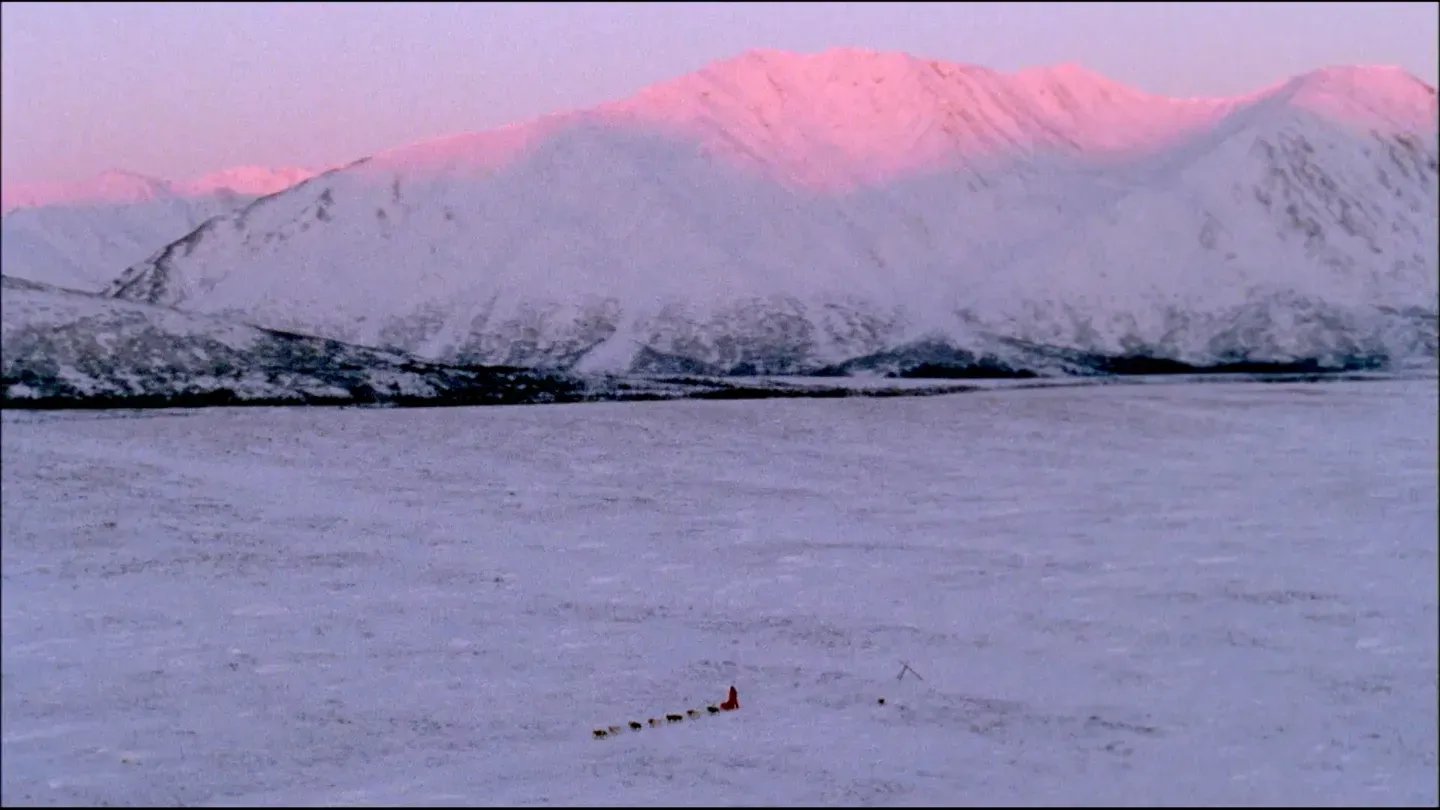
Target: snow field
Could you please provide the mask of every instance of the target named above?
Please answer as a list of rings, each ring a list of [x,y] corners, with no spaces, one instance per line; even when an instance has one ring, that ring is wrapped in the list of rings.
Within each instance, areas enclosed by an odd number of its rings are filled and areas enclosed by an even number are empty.
[[[979,393],[917,400],[702,402],[437,410],[229,410],[133,415],[3,415],[3,791],[5,804],[852,804],[1424,804],[1436,801],[1436,392],[1433,380],[1295,385],[1115,386]],[[735,683],[742,710],[595,742],[593,728],[719,701]],[[895,680],[903,659],[925,677]]]

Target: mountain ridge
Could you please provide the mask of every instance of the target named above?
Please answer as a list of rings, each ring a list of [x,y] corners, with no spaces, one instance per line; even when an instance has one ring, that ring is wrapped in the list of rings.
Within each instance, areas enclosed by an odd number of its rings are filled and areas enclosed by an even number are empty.
[[[225,168],[183,180],[167,180],[121,169],[111,169],[78,181],[24,183],[5,187],[0,207],[6,214],[19,209],[59,206],[71,207],[153,202],[173,198],[201,198],[218,194],[259,196],[282,190],[320,172],[302,167],[265,167],[249,165]]]
[[[737,116],[774,117],[784,104],[760,97],[767,85],[780,94],[835,97],[837,90],[858,90],[856,82],[916,81],[933,95],[917,105],[914,98],[900,99],[912,107],[945,106],[957,112],[939,126],[983,123],[983,112],[961,102],[976,100],[978,89],[987,91],[1009,117],[1028,117],[1037,146],[1082,147],[1091,150],[1153,148],[1246,105],[1283,102],[1365,130],[1378,122],[1362,108],[1326,103],[1327,89],[1341,83],[1387,97],[1417,89],[1427,103],[1418,112],[1414,105],[1390,104],[1392,116],[1379,122],[1413,129],[1427,122],[1433,130],[1437,116],[1434,89],[1398,67],[1353,65],[1318,68],[1250,93],[1200,98],[1173,98],[1132,88],[1072,62],[1005,73],[978,66],[917,58],[904,53],[835,47],[812,55],[753,48],[680,76],[648,85],[629,97],[582,108],[559,111],[491,129],[426,139],[372,155],[376,168],[421,169],[432,163],[449,171],[465,168],[455,164],[469,157],[483,170],[513,157],[523,146],[580,120],[669,126],[668,132],[696,137],[712,151],[745,153],[752,143],[723,142],[727,136],[758,137]],[[1113,103],[1108,112],[1121,118],[1095,122],[1078,134],[1084,143],[1065,143],[1077,133],[1057,134],[1057,119],[1095,111],[1099,99]],[[1017,122],[991,115],[991,133],[970,133],[976,146],[1014,135]],[[893,147],[893,140],[860,129],[857,143],[844,144],[868,160],[877,146]],[[841,106],[836,119],[805,123],[804,129],[855,128],[855,107]],[[851,178],[805,177],[801,181],[832,190],[850,185]],[[1023,91],[1052,97],[1053,103],[1025,103],[1004,96]],[[727,93],[746,97],[728,108],[712,100]],[[1144,123],[1139,132],[1116,133],[1101,125],[1134,127]],[[866,182],[894,178],[889,175],[862,177]],[[1139,119],[1139,108],[1156,116],[1153,120]],[[824,81],[796,88],[798,81]],[[1395,109],[1411,113],[1394,120]],[[1156,139],[1153,143],[1135,142],[1136,137]],[[1117,99],[1133,109],[1114,108]]]
[[[894,360],[896,372],[940,362],[990,362],[1040,373],[1072,373],[1071,357],[1148,357],[1201,368],[1254,361],[1358,368],[1434,354],[1436,169],[1434,88],[1389,69],[1341,68],[1312,72],[1241,98],[1178,101],[1144,94],[1070,65],[1008,74],[895,54],[837,51],[809,57],[753,51],[643,90],[631,98],[493,130],[424,141],[377,154],[217,218],[126,271],[108,294],[455,362],[633,373],[693,368],[713,373],[804,374]]]
[[[0,274],[5,303],[0,318],[0,408],[43,410],[56,409],[171,408],[298,405],[436,407],[685,399],[871,396],[932,396],[1006,386],[1003,379],[989,385],[941,383],[844,386],[806,381],[755,380],[744,383],[694,377],[638,380],[539,372],[519,368],[447,366],[400,353],[379,351],[312,336],[258,328],[206,316],[108,298]]]
[[[757,63],[772,65],[792,74],[806,66],[900,64],[912,70],[933,70],[945,75],[969,74],[1007,80],[1025,86],[1057,84],[1073,92],[1077,87],[1097,96],[1122,95],[1134,99],[1180,106],[1232,106],[1286,93],[1313,98],[1324,85],[1336,82],[1367,83],[1370,90],[1394,91],[1396,84],[1413,83],[1431,97],[1430,113],[1404,123],[1412,128],[1423,122],[1435,123],[1435,88],[1398,66],[1378,64],[1326,65],[1250,92],[1227,96],[1175,97],[1146,92],[1109,78],[1081,64],[1069,61],[1002,72],[980,66],[912,56],[903,52],[839,46],[810,54],[766,48],[750,48],[680,76],[647,85],[627,98],[602,102],[588,107],[551,112],[488,129],[436,136],[386,149],[370,157],[379,159],[482,136],[503,139],[507,132],[517,142],[525,130],[561,123],[590,113],[625,114],[656,97],[681,89],[700,95],[711,91],[700,85],[718,75],[728,77]],[[320,169],[247,165],[223,168],[184,180],[167,180],[117,168],[78,181],[25,183],[7,187],[0,207],[7,212],[18,207],[149,201],[165,195],[198,196],[223,190],[256,197],[274,193],[342,164]]]

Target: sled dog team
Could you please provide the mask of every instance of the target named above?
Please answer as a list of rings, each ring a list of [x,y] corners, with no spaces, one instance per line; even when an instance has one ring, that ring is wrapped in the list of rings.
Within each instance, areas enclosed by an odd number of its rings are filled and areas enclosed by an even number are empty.
[[[678,713],[666,714],[662,718],[650,717],[645,724],[633,720],[628,722],[628,728],[632,731],[640,731],[648,724],[651,728],[659,727],[662,723],[674,723],[683,721],[687,716],[692,719],[700,717],[702,713],[695,709],[689,709],[683,714]],[[739,708],[737,689],[731,685],[726,700],[718,704],[710,704],[705,707],[705,712],[712,715],[725,711],[731,711]],[[593,732],[594,739],[602,739],[619,734],[624,731],[624,727],[617,725],[613,725],[603,728],[596,728]]]

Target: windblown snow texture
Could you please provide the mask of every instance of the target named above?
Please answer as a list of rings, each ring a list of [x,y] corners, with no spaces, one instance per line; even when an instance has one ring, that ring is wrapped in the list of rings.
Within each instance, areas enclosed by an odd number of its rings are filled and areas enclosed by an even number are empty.
[[[632,99],[498,130],[416,143],[323,175],[206,224],[129,269],[107,289],[114,297],[242,318],[258,325],[408,352],[440,361],[627,373],[788,374],[875,372],[956,376],[1260,369],[1347,369],[1435,363],[1437,329],[1437,136],[1435,91],[1401,70],[1331,67],[1239,99],[1178,100],[1146,95],[1070,65],[1006,75],[901,55],[839,50],[807,56],[759,50],[643,91]]]
[[[4,717],[0,802],[6,806],[1133,807],[1436,807],[1437,789],[1437,431],[1437,387],[1434,379],[1318,385],[1092,385],[947,398],[515,408],[462,413],[452,409],[212,409],[191,414],[0,414]],[[670,724],[663,715],[717,702],[735,684],[742,709]],[[623,735],[597,743],[592,729],[624,723]]]

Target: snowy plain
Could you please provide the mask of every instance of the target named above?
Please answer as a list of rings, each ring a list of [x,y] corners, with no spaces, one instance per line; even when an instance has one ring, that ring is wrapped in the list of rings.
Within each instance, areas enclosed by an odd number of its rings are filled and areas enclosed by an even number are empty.
[[[3,413],[3,803],[16,804],[796,805],[1161,804],[1433,805],[1437,800],[1437,384],[1430,379],[1362,382],[1108,386],[982,392],[922,399],[632,403],[473,409],[277,409],[80,413]],[[734,683],[742,709],[598,741],[591,730],[716,703]],[[903,660],[924,678],[896,681]]]

